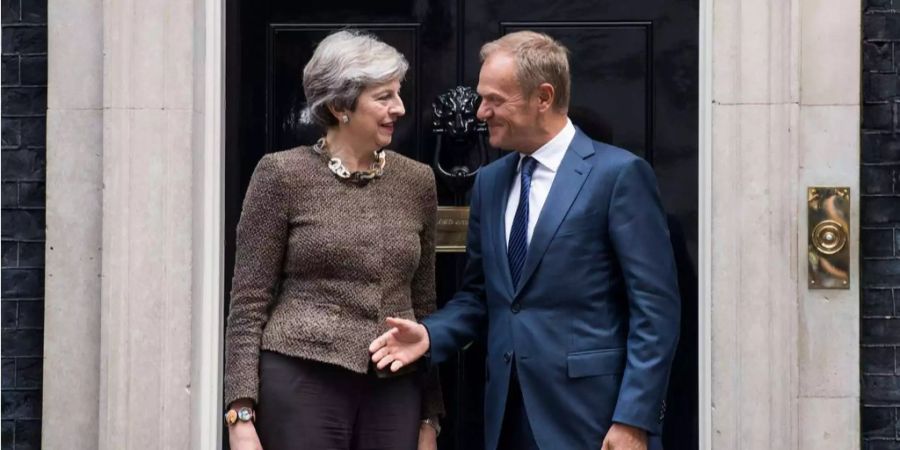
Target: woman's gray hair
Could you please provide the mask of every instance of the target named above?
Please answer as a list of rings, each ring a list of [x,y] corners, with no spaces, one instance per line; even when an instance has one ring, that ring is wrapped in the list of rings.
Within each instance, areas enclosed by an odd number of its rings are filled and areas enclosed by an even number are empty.
[[[328,109],[329,105],[339,110],[354,110],[359,94],[367,87],[404,79],[408,66],[407,59],[398,51],[369,33],[353,30],[343,30],[331,34],[318,44],[312,57],[303,70],[303,86],[307,104],[300,117],[301,122],[312,123],[325,127],[337,125],[337,120]]]

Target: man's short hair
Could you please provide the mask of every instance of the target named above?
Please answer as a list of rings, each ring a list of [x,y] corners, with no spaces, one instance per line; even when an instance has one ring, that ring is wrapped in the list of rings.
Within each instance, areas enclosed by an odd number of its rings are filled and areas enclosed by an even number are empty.
[[[569,105],[571,84],[568,56],[569,52],[567,48],[551,37],[545,34],[532,31],[519,31],[507,34],[500,38],[483,45],[480,52],[481,62],[485,60],[491,55],[498,51],[510,53],[515,61],[518,81],[524,93],[529,96],[541,83],[549,83],[555,90],[554,106],[559,110],[566,111]]]

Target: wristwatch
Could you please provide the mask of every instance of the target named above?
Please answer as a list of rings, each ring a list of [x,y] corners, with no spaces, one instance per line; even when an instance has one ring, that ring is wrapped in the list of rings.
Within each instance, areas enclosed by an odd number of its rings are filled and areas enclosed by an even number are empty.
[[[236,410],[231,409],[225,413],[225,421],[228,426],[235,425],[238,421],[243,422],[255,422],[255,411],[248,407],[242,407]]]
[[[441,427],[439,421],[437,417],[430,417],[422,420],[422,424],[430,426],[435,430],[436,434],[436,436],[439,436],[441,432]]]

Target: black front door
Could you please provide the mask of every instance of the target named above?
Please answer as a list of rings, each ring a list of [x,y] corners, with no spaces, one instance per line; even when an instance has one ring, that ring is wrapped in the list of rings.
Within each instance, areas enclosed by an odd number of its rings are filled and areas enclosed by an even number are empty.
[[[234,250],[234,233],[244,193],[254,166],[264,153],[288,149],[317,139],[321,131],[296,126],[297,107],[303,100],[300,74],[319,40],[330,32],[347,26],[370,31],[405,54],[411,66],[401,92],[408,112],[396,129],[393,150],[431,164],[437,139],[431,131],[432,103],[438,95],[456,86],[476,86],[480,64],[478,56],[480,45],[510,31],[529,29],[548,33],[570,48],[573,85],[570,118],[589,136],[630,150],[650,161],[658,177],[678,260],[684,309],[681,341],[670,385],[664,440],[668,449],[697,449],[697,186],[698,17],[697,0],[648,0],[629,2],[614,0],[569,0],[564,2],[523,0],[441,0],[300,2],[293,0],[229,0],[227,5],[226,252],[226,281],[231,279]],[[448,411],[439,444],[442,449],[477,449],[482,447],[482,421],[483,347],[478,341],[440,369]],[[441,253],[438,258],[438,304],[445,302],[457,287],[465,255]],[[461,201],[447,185],[439,182],[440,203],[449,205]],[[490,150],[488,159],[497,159],[499,152]]]

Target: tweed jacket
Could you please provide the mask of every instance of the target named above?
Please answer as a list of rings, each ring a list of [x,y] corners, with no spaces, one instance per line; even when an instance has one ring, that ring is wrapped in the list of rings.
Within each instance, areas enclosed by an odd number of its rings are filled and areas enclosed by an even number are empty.
[[[368,344],[386,330],[384,319],[390,315],[418,321],[435,310],[434,241],[437,202],[434,176],[430,167],[391,151],[386,151],[383,176],[364,185],[335,178],[323,157],[306,146],[266,155],[258,164],[250,181],[237,230],[235,268],[226,333],[224,395],[226,405],[239,398],[257,399],[259,356],[261,349],[335,365],[363,374],[369,370]],[[424,377],[422,418],[444,413],[436,370]]]

